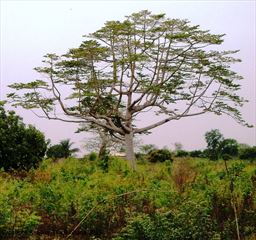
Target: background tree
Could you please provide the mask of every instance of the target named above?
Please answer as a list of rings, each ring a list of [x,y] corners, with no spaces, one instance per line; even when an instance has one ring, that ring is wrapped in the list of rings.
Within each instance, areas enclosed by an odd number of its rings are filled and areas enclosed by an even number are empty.
[[[140,146],[140,148],[139,149],[142,154],[147,154],[151,151],[157,149],[157,147],[153,144],[147,144]]]
[[[71,49],[65,55],[47,54],[43,59],[44,66],[34,69],[47,78],[27,83],[15,83],[10,86],[19,91],[19,94],[13,93],[9,94],[9,98],[13,100],[15,106],[19,105],[27,109],[40,108],[48,119],[56,119],[69,122],[84,123],[93,123],[105,129],[111,133],[123,135],[125,142],[126,156],[134,170],[135,160],[133,139],[134,135],[143,133],[173,120],[200,115],[209,112],[220,115],[227,114],[235,119],[241,124],[245,124],[238,109],[245,101],[235,93],[241,88],[236,81],[243,78],[230,69],[230,64],[241,61],[231,56],[238,51],[223,51],[211,50],[210,45],[220,45],[223,41],[223,35],[212,34],[207,30],[201,30],[198,25],[193,26],[186,20],[165,18],[165,14],[153,14],[146,10],[125,17],[125,21],[109,21],[99,30],[86,36],[86,40],[77,48]],[[135,125],[136,120],[142,118],[145,112],[150,111],[158,116],[158,118],[152,118],[150,125],[140,126]],[[56,106],[61,109],[66,117],[62,114],[56,115]]]
[[[50,158],[54,160],[61,158],[63,158],[64,157],[62,151],[61,146],[58,144],[50,146],[49,147],[47,150],[46,154],[47,158]]]
[[[83,124],[76,132],[76,133],[85,132],[89,132],[93,134],[93,137],[92,137],[86,141],[85,148],[90,151],[98,151],[98,156],[100,160],[105,155],[106,151],[111,152],[111,151],[118,152],[123,148],[124,144],[124,140],[121,136],[112,134],[108,131],[106,129],[94,124],[89,124],[85,125]]]
[[[189,152],[190,157],[196,158],[200,158],[205,157],[203,155],[203,151],[201,150],[194,150]]]
[[[182,143],[179,142],[175,142],[174,145],[174,152],[178,152],[177,151],[183,150],[183,146]]]
[[[225,155],[231,157],[233,157],[238,156],[239,148],[238,142],[234,139],[224,139],[220,144],[220,151],[222,158]]]
[[[8,171],[14,169],[19,169],[28,170],[33,167],[37,167],[40,162],[43,158],[46,150],[47,144],[45,140],[44,134],[31,125],[27,126],[23,123],[21,118],[14,113],[16,112],[12,111],[6,112],[4,108],[2,103],[0,103],[0,168],[3,168]]]
[[[48,158],[58,159],[59,158],[66,158],[70,157],[75,153],[79,151],[79,149],[77,148],[71,148],[73,144],[74,143],[70,142],[70,139],[64,139],[66,140],[61,140],[60,143],[49,147],[49,148],[46,153]]]
[[[207,143],[207,151],[208,155],[211,160],[215,160],[219,159],[221,152],[220,153],[220,148],[221,144],[224,139],[224,137],[223,136],[217,128],[205,133],[205,139]]]
[[[248,146],[250,147],[244,148],[242,149],[240,153],[240,159],[255,160],[256,160],[256,146],[251,146],[253,147]]]
[[[78,152],[80,150],[77,148],[72,148],[72,145],[75,144],[71,142],[70,139],[64,139],[66,140],[61,140],[59,144],[61,147],[63,154],[64,158],[67,158],[73,155],[73,154]]]
[[[225,139],[218,129],[215,129],[205,133],[205,139],[207,143],[207,149],[206,149],[208,157],[212,160],[216,160],[220,158],[220,157],[224,158],[231,158],[237,156],[238,156],[239,150],[239,146],[238,142],[234,139]]]
[[[158,162],[163,162],[169,160],[169,161],[173,161],[171,153],[168,149],[152,149],[148,154],[148,160],[153,163]]]

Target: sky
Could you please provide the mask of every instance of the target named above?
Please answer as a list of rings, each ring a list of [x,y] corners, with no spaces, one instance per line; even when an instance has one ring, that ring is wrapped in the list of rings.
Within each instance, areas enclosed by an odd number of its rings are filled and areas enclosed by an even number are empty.
[[[121,0],[109,1],[20,1],[0,0],[0,7],[1,14],[0,21],[0,50],[1,54],[0,61],[0,100],[4,100],[7,93],[12,91],[6,86],[15,82],[28,82],[36,79],[37,75],[33,68],[41,65],[42,57],[47,53],[65,54],[68,49],[79,46],[83,39],[83,35],[93,32],[102,27],[107,20],[123,20],[126,15],[146,9],[155,13],[164,13],[171,18],[187,19],[194,25],[200,25],[202,29],[209,30],[215,34],[226,34],[224,43],[222,45],[223,50],[241,50],[236,56],[242,59],[242,62],[233,66],[234,70],[244,77],[241,86],[240,95],[248,99],[249,103],[245,104],[241,110],[242,115],[246,121],[256,126],[256,67],[255,31],[256,13],[255,1],[185,1],[135,0],[125,1]],[[247,128],[240,125],[228,116],[216,116],[211,113],[206,115],[174,121],[152,130],[152,134],[141,137],[144,144],[154,144],[160,147],[174,148],[174,142],[180,142],[186,150],[201,149],[206,147],[204,133],[212,129],[219,129],[225,138],[235,138],[241,143],[256,145],[256,128]],[[87,133],[75,134],[78,125],[37,118],[31,111],[20,109],[14,109],[23,118],[25,123],[32,124],[45,133],[46,137],[51,139],[53,144],[63,139],[70,138],[81,150],[80,155],[84,152],[83,146],[89,137]],[[7,109],[12,109],[9,105]]]

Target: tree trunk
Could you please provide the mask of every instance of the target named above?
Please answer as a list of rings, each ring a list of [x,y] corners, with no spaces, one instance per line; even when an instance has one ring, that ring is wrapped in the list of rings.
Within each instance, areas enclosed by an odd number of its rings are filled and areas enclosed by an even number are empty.
[[[102,157],[106,154],[107,148],[107,142],[108,144],[106,133],[105,131],[100,131],[102,130],[98,128],[98,132],[100,137],[100,147],[98,155],[99,160],[100,159],[102,159]]]
[[[136,160],[134,151],[133,138],[133,134],[132,132],[130,133],[125,134],[125,144],[126,154],[126,158],[129,162],[132,169],[134,172],[136,169]]]
[[[100,159],[105,155],[107,148],[107,147],[105,142],[101,143],[100,149],[98,154],[98,158]]]

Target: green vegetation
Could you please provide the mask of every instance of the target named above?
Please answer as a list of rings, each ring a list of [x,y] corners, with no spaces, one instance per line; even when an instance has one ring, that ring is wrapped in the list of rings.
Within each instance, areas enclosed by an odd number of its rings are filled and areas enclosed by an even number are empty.
[[[237,95],[240,88],[239,80],[243,78],[231,69],[232,64],[241,61],[234,56],[238,51],[217,51],[215,46],[223,43],[223,34],[213,34],[190,24],[187,20],[171,19],[162,14],[153,14],[146,10],[125,17],[125,21],[108,21],[103,27],[92,33],[76,48],[69,49],[65,55],[45,54],[42,66],[34,69],[45,78],[23,83],[15,83],[9,86],[16,91],[7,95],[14,107],[20,106],[26,109],[41,109],[46,118],[81,124],[77,132],[89,131],[98,134],[98,139],[91,144],[99,148],[99,154],[92,152],[81,160],[71,156],[79,149],[73,148],[69,139],[48,147],[43,134],[32,126],[26,127],[21,118],[12,111],[6,112],[0,101],[0,239],[73,239],[156,240],[208,240],[256,239],[256,148],[240,144],[235,139],[225,139],[217,128],[204,134],[208,149],[188,152],[182,148],[182,143],[175,143],[174,153],[167,149],[159,149],[151,144],[142,146],[139,153],[135,153],[135,136],[141,134],[149,134],[151,130],[171,121],[203,114],[210,112],[218,115],[227,114],[244,126],[250,127],[241,116],[240,109],[247,100]],[[119,149],[114,145],[124,146],[126,161],[110,155],[110,146]],[[136,126],[137,121],[148,111],[159,118],[150,118],[147,126]]]
[[[173,162],[169,161],[154,163],[145,162],[138,164],[137,172],[131,171],[124,160],[112,157],[108,158],[108,172],[101,169],[99,160],[79,159],[69,158],[56,163],[49,160],[44,160],[38,169],[23,173],[19,172],[10,174],[2,171],[0,175],[0,236],[5,239],[9,237],[13,239],[38,239],[43,233],[49,237],[40,239],[54,239],[54,235],[60,237],[56,239],[63,239],[71,233],[70,239],[113,239],[118,240],[129,239],[220,239],[231,240],[236,239],[236,228],[232,201],[234,201],[237,211],[240,234],[242,239],[251,239],[256,233],[256,164],[248,161],[234,160],[228,162],[228,175],[223,161],[210,161],[205,159],[175,158]],[[230,187],[230,178],[234,180]]]
[[[243,149],[241,149],[240,156],[241,159],[245,159],[256,160],[256,146],[250,147],[249,146]]]
[[[56,159],[61,158],[66,158],[70,157],[75,153],[79,151],[79,149],[77,148],[71,148],[73,144],[73,143],[70,142],[70,139],[66,139],[61,141],[59,142],[61,143],[54,145],[50,146],[47,151],[46,154],[48,158]]]
[[[4,108],[3,104],[0,103],[0,167],[8,171],[17,169],[22,170],[27,170],[34,167],[37,167],[40,162],[44,157],[47,145],[45,139],[44,134],[31,125],[27,126],[23,123],[21,118],[14,113],[16,112],[12,111],[6,112]]]
[[[154,149],[156,150],[151,150],[148,155],[148,160],[151,162],[163,162],[168,160],[172,161],[172,157],[171,152],[167,149]]]
[[[205,139],[207,143],[206,156],[210,158],[212,160],[218,160],[219,158],[226,159],[226,160],[239,155],[239,146],[238,142],[234,139],[225,139],[218,129],[214,129],[205,133]],[[243,159],[247,159],[249,158],[245,158]]]

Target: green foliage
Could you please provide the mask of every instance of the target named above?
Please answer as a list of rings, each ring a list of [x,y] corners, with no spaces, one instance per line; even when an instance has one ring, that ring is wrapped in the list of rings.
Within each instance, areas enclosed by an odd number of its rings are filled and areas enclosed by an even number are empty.
[[[189,156],[195,158],[199,158],[203,157],[203,152],[200,150],[193,150],[195,151],[190,151],[189,154]]]
[[[83,161],[71,158],[55,163],[49,160],[44,160],[38,169],[29,171],[23,179],[18,178],[5,172],[0,172],[0,235],[3,239],[23,237],[27,239],[37,233],[58,236],[63,239],[81,222],[78,228],[73,234],[75,239],[77,234],[90,239],[113,239],[117,240],[126,239],[169,239],[224,239],[231,240],[236,238],[233,208],[230,202],[230,178],[233,178],[234,194],[238,208],[240,232],[244,239],[252,237],[256,230],[255,224],[256,214],[255,204],[256,196],[256,180],[255,163],[246,161],[235,160],[228,163],[229,175],[227,175],[223,161],[208,161],[204,159],[177,159],[172,162],[168,160],[162,163],[138,165],[138,172],[130,172],[126,161],[118,158],[110,157],[108,163],[108,171],[103,171],[98,161]],[[35,239],[44,238],[36,235]]]
[[[239,146],[236,140],[234,139],[224,139],[220,144],[220,151],[222,158],[224,155],[228,155],[232,157],[238,156],[238,150]]]
[[[6,112],[1,104],[0,106],[0,168],[4,167],[3,168],[8,171],[14,169],[20,169],[27,170],[31,168],[36,168],[42,160],[44,156],[47,144],[44,136],[41,132],[31,125],[27,126],[23,123],[21,118],[12,111]]]
[[[55,160],[60,158],[64,157],[64,153],[63,155],[61,145],[57,144],[55,145],[53,145],[48,148],[46,154],[47,158],[51,158]]]
[[[105,150],[99,160],[99,166],[104,172],[108,172],[109,166],[109,162],[110,158],[109,153],[107,150]]]
[[[240,159],[255,160],[256,160],[256,146],[252,146],[254,147],[249,147],[241,150],[240,155]]]
[[[155,149],[157,149],[157,147],[155,145],[151,144],[145,144],[147,145],[142,145],[140,148],[140,153],[145,154],[147,154],[151,151]]]
[[[48,118],[57,120],[66,115],[65,121],[94,124],[107,131],[112,135],[133,135],[147,133],[152,129],[171,121],[209,112],[219,115],[226,114],[232,117],[242,125],[248,125],[241,116],[240,109],[246,100],[237,94],[240,88],[239,80],[243,78],[232,70],[231,64],[241,61],[233,56],[239,51],[217,51],[216,45],[223,43],[224,34],[212,34],[207,30],[200,29],[199,25],[192,25],[188,20],[174,19],[169,18],[162,14],[154,14],[147,10],[143,10],[124,17],[124,21],[107,21],[104,26],[92,33],[85,36],[86,38],[79,46],[68,50],[66,54],[45,54],[43,61],[43,66],[34,69],[45,78],[26,83],[15,83],[9,86],[17,91],[8,95],[14,106],[21,106],[26,109],[40,108]],[[151,109],[155,115],[160,116],[161,122],[151,117],[147,126],[138,128],[135,124],[140,114]],[[218,160],[218,153],[216,149],[219,141],[217,131],[214,136],[207,136],[210,158]],[[133,148],[127,143],[126,149],[132,152],[126,156],[134,156]],[[56,116],[55,105],[58,105],[61,112]],[[71,93],[68,97],[64,97],[67,92]],[[131,165],[135,167],[131,159]]]
[[[70,139],[68,139],[60,141],[60,143],[49,147],[46,153],[47,157],[50,158],[55,159],[62,158],[66,158],[70,157],[75,153],[79,151],[79,149],[77,148],[71,148],[73,144],[73,143],[70,142]]]
[[[148,160],[153,163],[158,162],[163,162],[167,160],[171,160],[172,162],[172,156],[170,151],[166,149],[157,149],[155,150],[151,150],[148,155]]]
[[[206,155],[212,160],[217,160],[220,158],[227,160],[232,158],[238,156],[239,149],[239,145],[237,141],[234,139],[225,139],[218,129],[215,129],[205,133],[205,139],[207,143]]]
[[[93,152],[91,152],[88,157],[89,160],[92,161],[96,161],[98,157],[97,153]]]
[[[171,211],[164,213],[157,213],[153,216],[145,215],[139,215],[131,218],[127,225],[120,234],[115,240],[148,240],[161,239],[165,240],[196,239],[211,239],[216,233],[214,229],[215,225],[211,220],[210,211],[201,203],[190,202],[190,206],[186,203],[181,204],[175,211]]]
[[[215,160],[219,159],[220,155],[220,147],[221,143],[223,140],[224,139],[223,136],[218,129],[215,129],[205,133],[205,139],[207,143],[207,145],[208,155],[211,160]]]
[[[185,157],[189,156],[189,152],[188,152],[184,150],[178,150],[175,155],[177,157]]]

